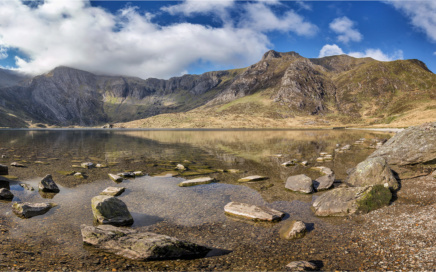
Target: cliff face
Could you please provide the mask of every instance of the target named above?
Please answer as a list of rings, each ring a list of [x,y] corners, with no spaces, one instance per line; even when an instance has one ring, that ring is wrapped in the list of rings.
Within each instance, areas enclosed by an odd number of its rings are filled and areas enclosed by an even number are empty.
[[[229,112],[251,116],[282,118],[297,116],[318,116],[359,120],[363,118],[374,118],[378,120],[387,120],[415,107],[411,97],[418,102],[422,100],[432,101],[436,99],[436,75],[429,71],[423,62],[416,60],[409,60],[389,62],[380,62],[369,58],[357,59],[345,55],[328,57],[317,59],[307,59],[294,52],[283,53],[268,51],[259,62],[244,69],[210,72],[199,75],[186,75],[166,80],[151,78],[145,80],[137,78],[118,76],[103,76],[66,67],[58,67],[48,73],[30,79],[15,73],[0,69],[0,113],[9,115],[8,119],[21,120],[20,126],[23,120],[64,126],[73,125],[92,126],[110,122],[125,122],[149,117],[165,113],[176,113],[187,112],[194,109],[205,114],[224,115]],[[0,126],[11,126],[11,121],[0,121]]]

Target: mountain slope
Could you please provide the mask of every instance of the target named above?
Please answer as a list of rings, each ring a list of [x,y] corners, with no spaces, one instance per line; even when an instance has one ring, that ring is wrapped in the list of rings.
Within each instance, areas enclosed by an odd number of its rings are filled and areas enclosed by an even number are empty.
[[[307,59],[294,52],[282,53],[268,50],[259,62],[244,69],[210,72],[200,75],[186,75],[165,80],[151,78],[146,80],[131,77],[98,75],[66,67],[59,67],[46,74],[26,80],[9,77],[7,71],[0,71],[0,111],[9,114],[23,123],[42,123],[61,126],[77,125],[84,126],[95,126],[110,122],[120,122],[119,126],[134,127],[255,127],[335,126],[351,124],[370,125],[395,123],[408,118],[423,119],[425,115],[436,116],[436,76],[419,60],[402,60],[390,62],[382,62],[367,58],[357,59],[344,55],[313,59]],[[0,126],[11,126],[11,122],[2,117]]]

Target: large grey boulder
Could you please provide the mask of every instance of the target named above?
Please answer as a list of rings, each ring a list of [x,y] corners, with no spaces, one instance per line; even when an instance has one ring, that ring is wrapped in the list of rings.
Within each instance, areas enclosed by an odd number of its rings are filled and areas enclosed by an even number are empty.
[[[52,207],[56,206],[56,204],[50,203],[26,203],[28,202],[21,203],[17,202],[12,204],[12,209],[14,213],[21,217],[28,218],[44,214],[49,211]]]
[[[297,175],[288,177],[285,186],[285,188],[292,191],[304,193],[308,194],[313,192],[314,191],[313,186],[313,182],[311,178],[303,174],[299,175]]]
[[[349,176],[345,182],[353,186],[360,187],[379,184],[391,189],[392,190],[396,190],[399,188],[399,184],[393,175],[392,171],[387,163],[384,158],[380,157],[373,157],[365,160],[357,165],[355,169],[351,172]]]
[[[282,212],[266,207],[257,206],[249,204],[237,202],[231,202],[224,206],[224,210],[226,214],[247,219],[250,219],[256,221],[268,221],[272,222],[275,221],[279,221],[286,215]]]
[[[138,260],[159,260],[204,257],[211,249],[206,247],[200,246],[193,243],[182,241],[172,237],[148,232],[138,232],[132,229],[120,228],[108,225],[94,226],[81,225],[81,231],[83,242],[104,250],[129,259]]]
[[[50,192],[57,193],[60,191],[58,187],[54,181],[53,180],[51,174],[47,175],[40,181],[39,186],[38,186],[41,191],[46,192]]]
[[[94,217],[99,223],[104,224],[109,224],[117,226],[128,226],[133,224],[133,218],[130,213],[125,203],[116,197],[104,195],[100,195],[92,198],[92,210]]]
[[[389,204],[392,197],[392,194],[390,190],[381,185],[377,185],[373,186],[340,188],[334,189],[325,193],[316,199],[312,205],[316,216],[345,216],[359,212],[365,213]]]
[[[0,175],[7,175],[9,174],[8,170],[8,166],[0,164]]]
[[[334,172],[330,168],[321,166],[322,167],[313,167],[317,170],[320,171],[323,175],[313,181],[313,186],[316,191],[321,191],[330,189],[333,185],[335,180],[335,176]]]
[[[398,133],[372,154],[369,156],[370,158],[379,157],[383,157],[389,165],[406,165],[431,162],[436,162],[436,122],[434,122],[408,128]]]
[[[0,200],[12,200],[14,196],[10,191],[11,190],[9,190],[5,188],[0,188]]]

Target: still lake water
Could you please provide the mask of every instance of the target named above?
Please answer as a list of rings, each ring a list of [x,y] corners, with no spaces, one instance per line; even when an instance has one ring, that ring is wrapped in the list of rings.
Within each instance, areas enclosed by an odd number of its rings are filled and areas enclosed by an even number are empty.
[[[16,176],[18,180],[1,186],[8,187],[15,196],[13,201],[34,202],[52,202],[58,205],[44,215],[26,219],[18,218],[11,210],[11,202],[0,201],[0,215],[9,229],[7,239],[25,244],[28,250],[39,250],[46,259],[69,254],[73,259],[89,255],[89,249],[83,246],[80,233],[80,224],[93,224],[91,199],[109,186],[126,187],[126,191],[118,198],[126,203],[135,221],[132,228],[170,235],[204,245],[236,252],[241,251],[251,252],[250,256],[267,255],[270,241],[275,241],[277,249],[289,248],[289,241],[280,241],[278,234],[280,228],[293,219],[305,221],[311,231],[305,238],[308,243],[317,235],[336,228],[342,223],[340,219],[314,217],[310,209],[311,203],[320,193],[305,195],[286,191],[283,184],[289,175],[305,174],[314,179],[321,175],[309,168],[315,166],[326,166],[334,170],[338,184],[346,178],[346,170],[355,166],[375,150],[367,148],[374,140],[389,139],[393,134],[380,132],[340,130],[266,130],[240,131],[208,130],[188,131],[170,130],[166,131],[118,130],[0,130],[0,139],[0,163],[8,165],[14,161],[26,165],[26,168],[16,168],[9,166],[9,175]],[[230,200],[271,207],[287,214],[282,222],[274,224],[262,224],[232,219],[224,215],[223,208]],[[211,172],[208,176],[215,177],[219,182],[212,184],[183,188],[176,186],[182,181],[200,176],[191,176],[203,172]],[[52,174],[61,191],[57,194],[39,194],[38,183],[46,174]],[[142,170],[147,176],[128,179],[117,185],[106,174]],[[182,177],[155,177],[162,173],[173,171],[178,162],[190,168]],[[238,179],[250,175],[268,176],[268,180],[250,183],[237,183]],[[109,165],[105,168],[82,169],[71,167],[87,161]],[[280,164],[292,159],[309,162],[308,166],[297,165],[285,167]],[[72,171],[83,172],[85,179],[62,175],[57,171]],[[332,161],[316,162],[322,151],[334,156]],[[337,143],[341,146],[348,144],[352,145],[351,150],[341,153],[335,152]],[[19,183],[25,183],[35,188],[32,192],[21,187]],[[364,145],[353,145],[354,141],[365,138]],[[266,262],[264,268],[270,270],[278,267]],[[228,169],[239,169],[238,173],[222,172]],[[219,269],[238,269],[230,264]],[[258,270],[258,266],[242,266],[251,270]],[[227,258],[233,258],[231,252]]]

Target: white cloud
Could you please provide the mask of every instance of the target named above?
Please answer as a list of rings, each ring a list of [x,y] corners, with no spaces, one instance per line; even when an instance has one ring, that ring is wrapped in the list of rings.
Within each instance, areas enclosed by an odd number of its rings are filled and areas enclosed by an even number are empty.
[[[307,10],[311,11],[312,10],[312,6],[309,4],[304,0],[297,0],[296,3],[301,9]]]
[[[292,10],[287,11],[281,16],[276,15],[269,6],[274,5],[281,5],[277,2],[264,2],[260,1],[255,3],[245,5],[245,16],[239,24],[240,27],[252,29],[263,32],[275,30],[284,31],[290,31],[302,36],[314,36],[318,31],[318,27],[312,23],[308,22],[301,16],[296,13]]]
[[[8,57],[7,48],[6,48],[1,45],[0,46],[0,60],[3,59],[7,58]]]
[[[337,38],[339,42],[347,43],[351,41],[357,42],[361,41],[363,37],[361,33],[357,30],[354,27],[354,22],[349,19],[349,18],[344,16],[344,17],[337,18],[332,21],[329,25],[330,29],[334,31],[335,33],[339,34]]]
[[[227,13],[226,9],[232,7],[234,4],[234,0],[205,0],[201,1],[197,0],[187,0],[180,4],[169,6],[162,8],[162,10],[174,15],[175,14],[181,13],[187,16],[191,16],[195,14],[213,13],[218,14]]]
[[[403,59],[403,52],[402,50],[398,50],[393,53],[394,54],[389,55],[384,53],[379,49],[366,49],[365,51],[361,52],[354,52],[344,53],[342,49],[338,46],[336,44],[330,45],[328,44],[323,46],[323,47],[320,51],[319,55],[320,59],[322,57],[336,55],[346,54],[353,57],[358,58],[364,58],[368,57],[381,61],[391,61],[399,59]]]
[[[331,45],[328,44],[324,45],[320,51],[319,55],[318,57],[320,58],[328,56],[336,55],[340,55],[344,54],[344,53],[340,47],[335,44]]]
[[[0,1],[0,43],[5,49],[14,48],[25,54],[26,58],[15,57],[17,70],[33,74],[40,74],[61,65],[72,67],[102,74],[119,74],[135,76],[143,78],[153,77],[164,78],[180,75],[187,72],[187,68],[198,62],[212,63],[217,67],[242,67],[256,62],[272,46],[265,32],[273,30],[288,31],[301,35],[311,35],[317,30],[316,26],[306,21],[292,10],[286,12],[281,16],[275,15],[270,6],[281,4],[275,1],[242,3],[240,7],[244,10],[238,22],[224,21],[221,27],[211,27],[198,24],[180,23],[164,26],[153,22],[154,14],[145,13],[130,5],[114,14],[99,7],[92,7],[88,0],[63,1],[55,0],[46,0],[39,5],[29,6],[23,4],[21,0]],[[208,13],[231,8],[233,1],[214,1],[212,6],[189,0],[180,4],[165,8],[164,12],[185,14]],[[230,19],[223,16],[223,20]]]
[[[424,32],[432,41],[436,42],[436,1],[432,0],[426,1],[405,1],[391,0],[387,0],[386,3],[390,3],[392,5],[397,9],[405,13],[407,17],[411,20],[412,25]]]

